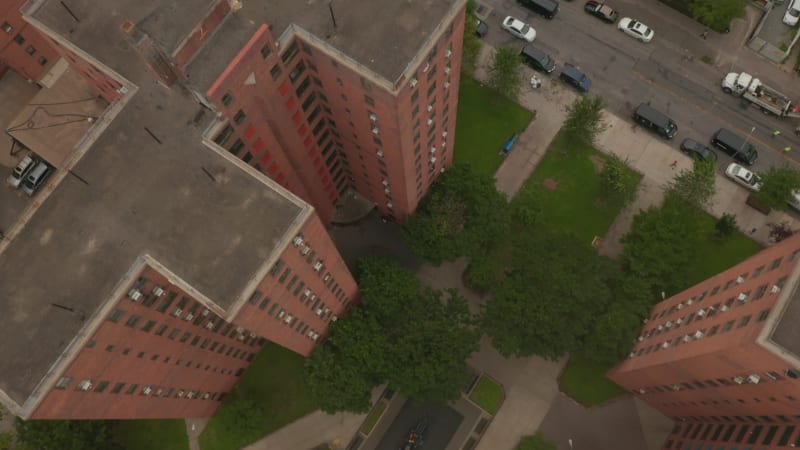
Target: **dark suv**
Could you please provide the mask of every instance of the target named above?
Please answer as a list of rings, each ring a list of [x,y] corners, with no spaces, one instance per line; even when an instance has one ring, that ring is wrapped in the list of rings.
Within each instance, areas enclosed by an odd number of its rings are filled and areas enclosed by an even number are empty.
[[[565,63],[562,70],[560,77],[561,80],[573,86],[583,92],[588,91],[591,85],[591,79],[571,64]]]
[[[548,74],[554,71],[555,67],[555,62],[551,57],[542,51],[530,45],[527,45],[521,49],[520,56],[524,62],[535,70]]]
[[[745,139],[727,129],[721,128],[713,135],[711,142],[712,144],[734,158],[735,160],[751,166],[758,158],[758,153],[754,146]]]

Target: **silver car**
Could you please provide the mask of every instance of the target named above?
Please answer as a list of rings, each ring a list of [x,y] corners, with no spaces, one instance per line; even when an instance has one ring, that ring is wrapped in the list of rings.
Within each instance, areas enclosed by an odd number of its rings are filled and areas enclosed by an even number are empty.
[[[22,182],[24,178],[32,168],[36,165],[34,159],[29,155],[27,155],[19,162],[7,179],[8,183],[14,188],[18,188]]]

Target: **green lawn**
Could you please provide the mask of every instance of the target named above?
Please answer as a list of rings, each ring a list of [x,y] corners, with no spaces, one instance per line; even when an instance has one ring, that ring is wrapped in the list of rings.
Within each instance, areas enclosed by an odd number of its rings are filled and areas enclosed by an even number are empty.
[[[531,120],[533,114],[519,105],[487,88],[482,86],[470,77],[462,77],[460,86],[454,156],[454,163],[469,163],[478,173],[494,174],[502,161],[502,157],[498,154],[507,140],[516,132],[522,132]]]
[[[475,403],[488,413],[495,415],[499,409],[503,401],[504,396],[502,388],[499,384],[488,377],[484,375],[479,380],[469,397],[471,401]]]
[[[366,435],[370,433],[379,420],[385,410],[387,406],[387,402],[381,399],[374,405],[370,411],[361,427],[360,431]]]
[[[714,229],[717,219],[707,214],[703,214],[705,218],[703,224],[703,229],[697,231],[708,236],[697,250],[697,255],[707,256],[694,259],[690,265],[691,278],[686,288],[717,274],[746,259],[762,249],[758,244],[747,236],[738,231],[721,241],[713,237]]]
[[[311,398],[303,376],[305,358],[284,348],[268,343],[241,378],[238,384],[218,413],[211,420],[200,437],[201,450],[228,450],[240,448],[258,439],[315,410],[317,406]],[[255,401],[264,411],[263,423],[259,428],[257,433],[244,432],[228,426],[220,417],[224,415],[222,409],[228,407],[240,398]]]
[[[590,244],[595,236],[603,236],[624,206],[619,198],[603,196],[600,177],[593,160],[602,160],[605,155],[587,144],[571,144],[564,133],[558,133],[544,157],[521,189],[533,192],[533,197],[542,212],[543,222],[549,227],[573,231],[584,243]],[[558,184],[554,190],[544,188],[542,184],[547,179],[553,180]],[[642,176],[637,174],[639,180]]]
[[[604,365],[593,362],[581,355],[571,355],[560,380],[561,390],[575,400],[587,406],[598,405],[622,394],[626,391],[605,377],[605,372],[611,368],[614,364]]]
[[[111,429],[113,439],[122,449],[131,450],[147,449],[152,450],[189,450],[189,445],[185,421],[181,419],[166,419],[164,420],[122,420],[115,423]]]

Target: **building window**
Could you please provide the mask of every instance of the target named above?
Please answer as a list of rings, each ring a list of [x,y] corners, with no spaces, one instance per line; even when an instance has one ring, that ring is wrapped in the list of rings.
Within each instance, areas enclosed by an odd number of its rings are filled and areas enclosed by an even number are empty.
[[[38,63],[42,66],[46,66],[48,62],[48,59],[44,57],[40,57],[38,61]]]
[[[289,47],[286,52],[281,55],[281,59],[285,65],[289,65],[294,58],[299,52],[296,42],[293,42]]]
[[[297,80],[305,71],[306,67],[304,62],[302,61],[301,60],[289,74],[289,78],[291,82],[293,82]]]
[[[770,266],[769,270],[773,270],[777,268],[781,265],[782,259],[783,258],[776,258],[775,261],[774,259],[770,265]]]
[[[234,98],[232,94],[229,92],[227,92],[222,96],[221,101],[224,106],[228,106],[233,102]]]
[[[31,46],[28,46],[26,49],[26,53],[32,56],[36,53],[36,51],[35,47]]]
[[[722,329],[722,332],[726,332],[730,330],[733,326],[734,322],[733,320],[726,322]]]
[[[364,95],[364,102],[371,106],[375,106],[374,98],[373,100],[369,95]]]
[[[273,80],[277,80],[280,76],[282,73],[280,66],[276,64],[270,71],[271,76]]]
[[[760,312],[757,321],[760,322],[766,320],[769,315],[770,310],[768,309],[767,309]]]
[[[73,379],[71,377],[65,376],[59,379],[55,386],[56,389],[66,389],[71,383]]]
[[[788,369],[785,373],[787,377],[794,379],[797,379],[799,375],[797,374],[799,373],[792,369]]]
[[[126,322],[125,326],[130,327],[134,327],[141,317],[137,315],[131,315]]]
[[[0,27],[0,29],[1,29],[8,34],[10,34],[13,32],[13,28],[9,23],[4,21]]]
[[[118,394],[122,389],[125,385],[125,383],[121,382],[117,383],[116,383],[114,387],[111,391],[112,394]]]
[[[241,124],[246,118],[246,114],[241,110],[242,109],[238,110],[234,117],[234,123],[239,124]]]
[[[159,327],[160,328],[156,331],[156,335],[161,336],[168,330],[169,326],[167,325],[163,325]]]
[[[266,43],[260,50],[260,53],[262,57],[262,58],[266,60],[271,54],[272,52],[270,43]]]
[[[125,314],[125,312],[121,310],[117,309],[110,314],[108,320],[113,322],[118,323]]]
[[[20,45],[24,44],[25,40],[25,39],[21,34],[17,34],[14,38],[13,40],[18,44]]]

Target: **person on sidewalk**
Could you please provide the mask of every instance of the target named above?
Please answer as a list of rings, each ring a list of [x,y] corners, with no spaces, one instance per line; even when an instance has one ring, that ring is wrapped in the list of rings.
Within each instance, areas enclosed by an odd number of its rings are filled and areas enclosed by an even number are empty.
[[[701,34],[701,37],[705,40],[706,40],[709,34],[709,29],[706,28]]]
[[[677,168],[678,164],[678,161],[676,160],[674,161],[672,161],[674,162],[670,164],[670,167],[673,169]]]
[[[789,153],[791,150],[791,146],[785,146],[783,150],[785,154]]]
[[[774,139],[775,138],[781,135],[781,131],[776,129],[777,130],[774,130],[772,135]]]

